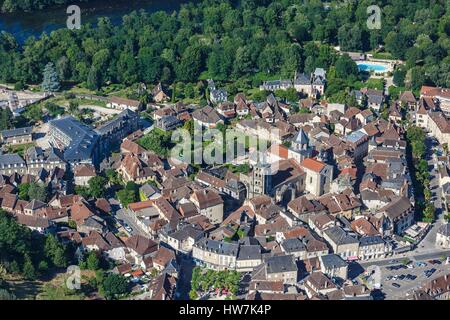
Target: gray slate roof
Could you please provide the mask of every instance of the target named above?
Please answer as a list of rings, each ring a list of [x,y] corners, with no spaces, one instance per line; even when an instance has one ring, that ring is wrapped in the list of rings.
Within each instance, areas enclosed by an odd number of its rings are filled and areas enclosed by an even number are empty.
[[[16,129],[5,130],[1,132],[1,136],[5,139],[12,137],[20,136],[24,135],[28,135],[32,133],[32,127],[25,127],[23,128],[14,128]]]
[[[68,136],[71,141],[69,146],[64,150],[64,158],[68,161],[76,161],[90,159],[94,152],[99,136],[94,130],[83,124],[70,115],[62,118],[50,121],[50,125],[53,126]]]
[[[9,165],[25,165],[25,161],[17,154],[2,154],[4,155],[0,155],[0,167],[5,166],[3,167],[7,167]]]
[[[326,269],[336,268],[340,268],[348,266],[347,265],[347,264],[339,255],[333,254],[328,254],[330,255],[325,255],[320,257],[321,262]]]
[[[282,255],[280,256],[275,256],[267,258],[265,262],[266,266],[266,272],[269,273],[276,273],[287,272],[298,271],[297,265],[295,263],[292,255]]]

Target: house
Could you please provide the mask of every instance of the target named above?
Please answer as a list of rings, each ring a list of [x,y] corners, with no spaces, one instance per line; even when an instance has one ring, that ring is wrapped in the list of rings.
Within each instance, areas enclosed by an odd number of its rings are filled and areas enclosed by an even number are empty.
[[[90,179],[91,179],[96,176],[96,174],[95,167],[91,165],[85,164],[81,165],[79,165],[75,166],[74,171],[74,181],[75,185],[80,186],[88,186],[89,184]]]
[[[27,168],[26,163],[22,157],[20,155],[16,154],[0,154],[0,174],[3,175],[9,176],[15,173],[22,175],[26,174],[27,172]]]
[[[227,118],[234,118],[236,115],[236,111],[234,103],[230,102],[221,102],[217,107],[217,111],[222,117]]]
[[[215,270],[224,270],[228,269],[233,270],[236,268],[236,261],[238,254],[239,249],[239,245],[234,243],[228,243],[223,241],[219,241],[206,238],[204,238],[199,241],[193,245],[192,256],[194,260],[198,265],[202,265],[208,268]]]
[[[139,111],[142,106],[142,104],[140,101],[123,98],[115,96],[108,98],[107,107],[109,108],[122,110],[129,109],[133,111]]]
[[[176,117],[172,115],[167,115],[162,117],[156,121],[156,126],[162,130],[167,131],[173,130],[175,129],[183,123]]]
[[[192,116],[193,120],[197,122],[200,125],[205,128],[214,128],[218,125],[216,124],[222,123],[223,125],[223,121],[220,117],[216,110],[211,107],[207,106],[205,107],[197,110],[193,112]]]
[[[408,198],[404,197],[395,197],[385,206],[379,209],[378,213],[382,215],[386,218],[384,227],[386,234],[390,235],[395,234],[400,235],[409,227],[413,224],[414,220],[414,211],[411,202]]]
[[[312,92],[311,77],[303,73],[299,73],[294,80],[294,81],[293,85],[296,91],[303,94],[304,95],[309,97],[312,96]]]
[[[27,165],[28,173],[32,175],[38,175],[41,170],[44,169],[49,172],[51,172],[58,168],[59,168],[65,171],[67,170],[67,163],[63,160],[64,156],[59,149],[49,148],[44,150],[39,147],[31,147],[26,150],[24,157]]]
[[[334,226],[323,231],[323,236],[324,238],[332,248],[334,253],[340,255],[343,259],[348,260],[358,260],[359,243],[358,239],[350,235],[339,226]]]
[[[296,259],[301,260],[305,259],[307,255],[306,248],[305,244],[299,239],[297,238],[291,238],[283,241],[280,246],[282,251],[287,255],[291,255],[295,257]]]
[[[239,252],[236,261],[236,270],[240,272],[251,272],[255,268],[261,264],[263,260],[261,251],[261,247],[259,245],[245,244],[241,244],[239,248]]]
[[[415,111],[417,107],[417,101],[412,91],[405,91],[400,95],[399,100],[402,104],[407,106],[409,110]]]
[[[152,91],[153,100],[157,103],[159,103],[166,102],[170,100],[170,97],[164,91],[161,83],[158,83],[158,85],[156,85]]]
[[[227,101],[228,96],[226,90],[221,88],[216,88],[214,81],[210,79],[207,80],[208,84],[208,88],[210,93],[209,96],[211,103],[215,104],[218,103]]]
[[[112,232],[107,232],[106,234],[102,234],[96,231],[92,231],[87,236],[82,239],[82,246],[85,250],[90,251],[100,251],[104,255],[109,258],[115,261],[124,261],[126,255],[125,248],[126,248],[122,241],[117,238]]]
[[[31,127],[26,127],[22,128],[19,128],[1,131],[0,134],[0,140],[3,144],[8,145],[15,145],[32,143],[33,141],[33,128]]]
[[[292,82],[291,80],[274,80],[272,81],[264,81],[260,88],[261,91],[269,91],[273,92],[279,90],[286,90],[293,87]]]
[[[288,211],[295,215],[298,218],[304,221],[308,221],[308,215],[321,212],[325,210],[325,207],[318,201],[313,199],[309,200],[306,196],[301,196],[290,201],[287,206]]]
[[[312,74],[312,93],[314,97],[322,96],[324,94],[326,82],[326,71],[322,68],[316,68],[314,72]]]
[[[390,106],[389,111],[388,119],[392,122],[399,125],[401,123],[402,119],[402,115],[396,103],[394,103]]]
[[[169,234],[167,237],[167,243],[174,249],[183,253],[189,253],[192,251],[194,244],[200,240],[204,236],[204,232],[200,229],[190,224],[183,226],[174,232]]]
[[[331,278],[338,277],[346,281],[348,274],[348,266],[347,262],[342,259],[340,255],[334,254],[330,254],[328,255],[324,255],[319,257],[320,264],[322,272],[326,275]]]
[[[132,181],[136,183],[143,184],[150,180],[154,180],[156,173],[144,163],[137,155],[131,154],[125,154],[117,170],[125,182]]]
[[[171,250],[165,247],[161,246],[156,252],[152,260],[153,262],[153,266],[156,270],[161,271],[162,271],[168,266],[171,261],[176,259],[176,255],[175,255],[174,251]]]
[[[335,226],[336,224],[336,218],[333,216],[327,213],[320,213],[322,214],[311,215],[309,216],[308,223],[309,227],[314,231],[320,236],[323,236],[323,232],[328,229]]]
[[[167,273],[162,273],[162,274],[153,279],[149,287],[150,300],[174,300],[175,297],[177,278]]]
[[[129,251],[129,253],[135,265],[140,265],[143,261],[143,260],[151,255],[158,250],[158,244],[152,240],[143,236],[139,235],[133,235],[124,242]]]
[[[374,89],[368,89],[364,90],[364,92],[367,97],[367,107],[368,107],[378,112],[380,111],[384,101],[384,98],[383,91]]]
[[[36,215],[37,211],[47,206],[46,203],[40,201],[35,199],[32,199],[24,208],[24,213],[25,215],[34,216]]]
[[[286,284],[296,284],[298,276],[298,268],[295,262],[294,256],[290,255],[278,255],[266,259],[263,264],[265,269],[266,279],[270,281],[282,281]]]
[[[436,235],[436,245],[443,248],[450,248],[450,223],[448,223],[439,227],[439,228]]]
[[[336,290],[336,285],[325,275],[320,271],[316,271],[307,276],[304,280],[305,286],[305,290],[307,294],[308,298],[312,298],[318,295],[325,295],[331,292]]]
[[[430,98],[438,102],[439,106],[439,107],[446,116],[450,116],[450,89],[448,88],[433,87],[427,86],[423,86],[421,87],[420,96],[422,98]]]
[[[450,274],[444,274],[434,279],[430,280],[424,285],[422,286],[422,290],[427,294],[433,298],[439,300],[448,300],[450,297]]]
[[[212,189],[204,189],[200,190],[197,190],[191,195],[190,200],[197,208],[201,214],[207,217],[212,223],[217,224],[221,223],[223,220],[224,206],[224,202],[221,196],[217,192]]]
[[[389,246],[379,234],[374,236],[364,236],[360,238],[359,243],[359,249],[358,256],[360,260],[378,259],[386,257],[391,251],[390,244]]]
[[[27,227],[32,230],[43,234],[47,234],[54,224],[54,222],[46,218],[37,217],[33,216],[18,214],[20,215],[16,215],[17,222],[22,225],[28,226]]]

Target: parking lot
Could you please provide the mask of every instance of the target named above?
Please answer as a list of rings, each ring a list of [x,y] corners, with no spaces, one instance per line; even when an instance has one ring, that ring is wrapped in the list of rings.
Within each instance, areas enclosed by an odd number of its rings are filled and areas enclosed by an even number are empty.
[[[385,295],[385,299],[390,300],[394,300],[405,299],[406,295],[412,290],[421,287],[424,283],[441,275],[450,273],[450,265],[437,259],[431,263],[430,260],[420,261],[412,260],[407,266],[401,262],[386,266],[381,267],[381,289]]]

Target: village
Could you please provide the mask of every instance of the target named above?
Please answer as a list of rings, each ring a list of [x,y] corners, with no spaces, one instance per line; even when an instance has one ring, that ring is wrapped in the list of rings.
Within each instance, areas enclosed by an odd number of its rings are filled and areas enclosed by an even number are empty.
[[[448,220],[450,189],[448,146],[450,142],[450,89],[422,86],[419,97],[410,91],[401,92],[397,100],[391,100],[385,90],[367,88],[351,91],[353,105],[327,102],[322,96],[328,84],[326,70],[317,67],[311,74],[298,73],[293,80],[265,81],[258,89],[267,96],[261,101],[248,100],[242,92],[232,97],[212,80],[207,80],[208,104],[204,106],[173,101],[160,83],[151,90],[151,101],[147,103],[118,96],[99,97],[106,106],[92,107],[86,121],[68,114],[66,109],[56,116],[48,115],[33,126],[12,128],[1,132],[0,177],[1,210],[36,233],[54,235],[61,243],[74,245],[78,256],[96,256],[109,262],[106,272],[124,276],[129,284],[125,298],[163,300],[184,299],[309,300],[389,299],[447,299],[449,295],[450,226]],[[176,145],[170,138],[175,130],[183,128],[191,131],[196,125],[201,131],[233,129],[243,136],[270,141],[262,163],[246,155],[232,162],[208,165],[179,161],[168,152]],[[50,93],[34,94],[2,87],[2,108],[9,109],[15,117],[34,104],[55,97]],[[279,92],[295,90],[302,98],[296,101],[278,97]],[[31,188],[44,190],[39,198],[29,197]],[[278,168],[273,172],[268,169],[274,165]]]

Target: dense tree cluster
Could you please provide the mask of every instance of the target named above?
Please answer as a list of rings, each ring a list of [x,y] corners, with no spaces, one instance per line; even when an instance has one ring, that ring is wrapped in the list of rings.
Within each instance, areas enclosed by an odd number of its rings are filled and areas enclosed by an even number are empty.
[[[195,267],[192,272],[191,289],[189,295],[191,299],[198,299],[198,292],[207,292],[212,289],[217,290],[226,290],[233,295],[236,295],[239,287],[240,275],[238,272],[229,270],[221,271],[207,270],[199,267]]]
[[[70,3],[82,2],[86,2],[90,0],[78,0],[74,1],[64,0],[0,0],[0,11],[3,12],[27,11],[30,11],[38,9],[42,9],[48,7],[52,5],[60,5]]]
[[[316,67],[330,68],[337,60],[332,46],[339,45],[343,50],[358,51],[376,50],[382,45],[392,57],[405,60],[406,64],[402,74],[397,74],[396,81],[415,89],[426,83],[450,87],[450,59],[448,54],[450,47],[450,19],[445,2],[426,0],[379,0],[382,11],[381,30],[369,30],[366,25],[368,15],[365,9],[375,2],[371,0],[339,2],[333,1],[325,5],[322,1],[314,0],[305,2],[300,0],[260,1],[242,0],[238,8],[235,1],[205,0],[199,3],[183,5],[177,13],[158,12],[151,14],[141,11],[124,16],[122,24],[115,27],[108,18],[100,18],[96,26],[88,25],[77,31],[61,29],[37,39],[29,38],[22,48],[10,34],[2,33],[0,37],[0,80],[25,83],[42,83],[42,73],[49,61],[55,64],[60,81],[72,81],[83,83],[90,89],[97,89],[109,82],[129,85],[140,81],[151,83],[161,80],[166,83],[181,81],[190,83],[209,77],[219,80],[237,80],[252,75],[256,82],[268,76],[277,77],[293,77],[295,71],[311,71]],[[342,61],[336,68],[336,77],[355,72],[353,67]]]
[[[419,197],[415,207],[418,217],[427,222],[433,222],[435,217],[435,208],[433,202],[431,201],[432,195],[430,188],[429,172],[428,163],[424,158],[426,150],[426,134],[420,127],[412,126],[406,131],[406,136],[408,143],[408,149],[412,156],[412,159],[408,159],[412,162],[413,174],[413,180],[416,193]]]
[[[34,233],[28,228],[17,223],[14,218],[10,216],[5,212],[0,209],[0,264],[5,267],[6,271],[9,273],[21,274],[25,279],[35,279],[42,273],[53,267],[66,267],[68,264],[68,249],[63,245],[52,235],[44,236],[40,234]]]

